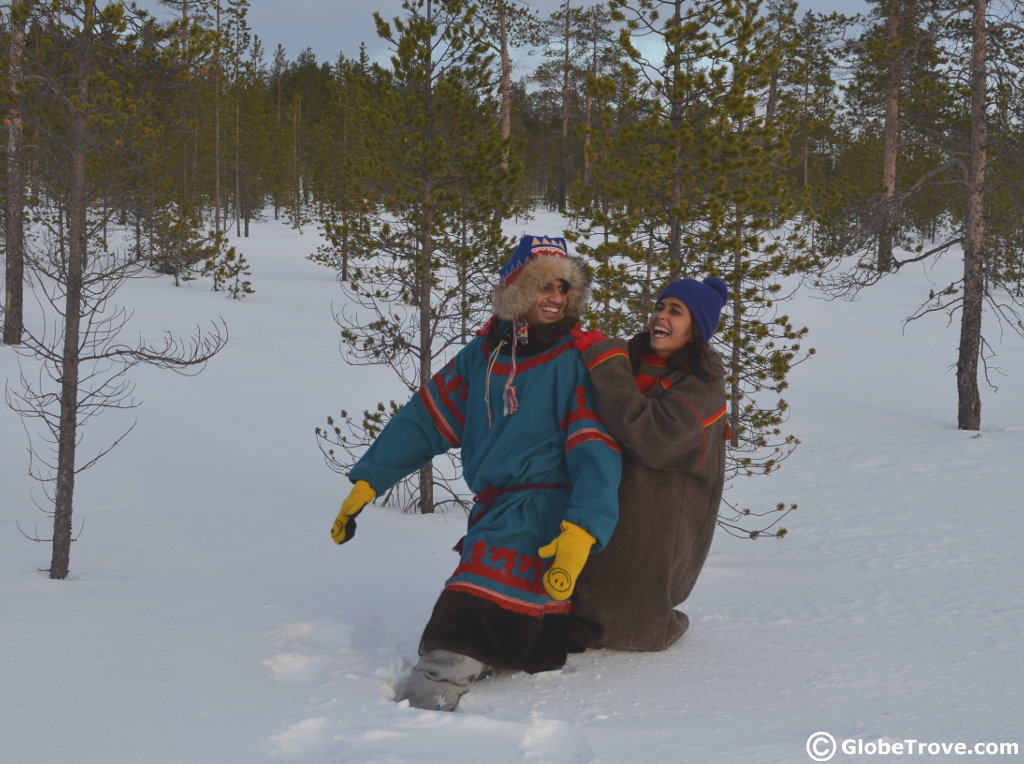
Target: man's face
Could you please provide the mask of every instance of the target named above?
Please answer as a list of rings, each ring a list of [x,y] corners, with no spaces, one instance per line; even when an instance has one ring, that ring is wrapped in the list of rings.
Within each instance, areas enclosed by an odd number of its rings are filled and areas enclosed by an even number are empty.
[[[541,285],[532,306],[525,317],[530,326],[539,326],[553,323],[561,319],[565,314],[568,302],[567,295],[569,287],[568,283],[560,279]]]

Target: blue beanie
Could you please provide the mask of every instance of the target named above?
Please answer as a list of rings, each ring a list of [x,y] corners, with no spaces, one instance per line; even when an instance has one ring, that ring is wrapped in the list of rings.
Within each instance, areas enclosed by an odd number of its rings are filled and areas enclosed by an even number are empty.
[[[667,297],[674,297],[683,302],[689,310],[703,342],[709,342],[718,326],[721,311],[729,299],[728,287],[720,278],[709,277],[701,281],[689,278],[678,280],[670,284],[663,290],[658,299],[660,301]]]

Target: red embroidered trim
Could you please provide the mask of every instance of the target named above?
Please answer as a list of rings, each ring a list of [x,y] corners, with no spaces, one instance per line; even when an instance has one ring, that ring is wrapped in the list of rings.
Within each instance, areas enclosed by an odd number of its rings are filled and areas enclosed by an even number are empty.
[[[524,591],[547,597],[541,582],[543,564],[540,558],[534,555],[524,555],[507,548],[489,548],[484,540],[478,540],[472,547],[470,555],[458,565],[453,575],[468,573],[478,575]],[[490,563],[485,562],[485,556]]]
[[[497,319],[493,314],[481,328],[476,331],[475,334],[477,336],[486,336],[488,333],[493,323]]]
[[[521,373],[534,367],[548,362],[564,352],[574,349],[574,344],[570,341],[563,341],[563,343],[541,354],[522,360],[517,361],[516,372]],[[503,375],[508,375],[511,371],[511,364],[507,364],[496,362],[492,368],[493,373]],[[481,344],[482,353],[486,356],[486,351]]]
[[[490,601],[507,610],[534,617],[552,614],[569,614],[572,609],[571,601],[551,601],[542,605],[521,600],[498,593],[479,585],[461,581],[449,583],[445,588],[446,590],[461,591]]]
[[[601,423],[601,420],[597,412],[590,408],[587,404],[587,400],[586,389],[581,385],[576,387],[574,399],[574,406],[569,413],[569,416],[566,422],[566,428],[581,421],[593,421]]]
[[[418,393],[427,411],[439,432],[451,446],[455,447],[460,444],[460,440],[439,409],[433,397],[426,387],[421,387]]]
[[[628,353],[624,350],[616,348],[607,351],[599,355],[587,365],[587,370],[592,370],[601,364],[615,357],[622,357],[628,360]]]
[[[710,417],[704,420],[702,424],[705,428],[716,422],[720,419],[726,414],[727,410],[727,405],[723,405],[721,409]]]
[[[446,375],[454,365],[453,358],[444,371],[435,375],[433,381],[441,397],[441,401],[461,428],[465,426],[465,416],[460,406],[456,404],[455,400],[464,403],[468,397],[468,386],[460,375],[454,374],[446,381]]]
[[[667,367],[668,363],[667,358],[653,353],[648,353],[641,356],[641,363],[657,367]]]
[[[617,441],[609,435],[597,429],[589,428],[574,432],[567,440],[565,449],[566,453],[582,443],[590,441],[600,441],[617,452],[621,453],[621,448]]]
[[[639,389],[643,393],[647,393],[656,384],[661,380],[661,378],[652,376],[642,372],[633,377]]]

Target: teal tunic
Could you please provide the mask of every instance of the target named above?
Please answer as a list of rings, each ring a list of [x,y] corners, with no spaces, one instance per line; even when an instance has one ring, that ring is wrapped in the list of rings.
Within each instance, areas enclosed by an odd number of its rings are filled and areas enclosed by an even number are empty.
[[[563,519],[586,529],[596,540],[593,552],[601,550],[610,538],[618,518],[617,492],[621,473],[621,451],[597,415],[590,379],[569,334],[542,352],[517,359],[514,370],[507,344],[491,354],[484,336],[476,336],[395,415],[349,474],[350,481],[366,480],[379,495],[437,455],[455,447],[461,448],[464,478],[476,495],[460,550],[460,561],[445,585],[445,594],[454,593],[490,603],[505,612],[536,619],[569,612],[571,604],[548,597],[541,580],[551,561],[539,558],[537,550],[557,536]],[[502,660],[492,648],[481,648],[472,628],[451,628],[439,643],[430,645],[469,654],[492,665],[521,669],[516,659]],[[511,374],[519,407],[514,413],[504,413],[504,393]],[[524,629],[512,628],[513,636]],[[485,641],[495,641],[491,632]]]

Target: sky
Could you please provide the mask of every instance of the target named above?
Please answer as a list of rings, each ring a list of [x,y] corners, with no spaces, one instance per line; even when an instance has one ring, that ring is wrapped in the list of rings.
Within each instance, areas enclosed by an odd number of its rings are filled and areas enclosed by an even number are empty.
[[[372,15],[377,10],[386,20],[402,14],[402,0],[267,0],[250,0],[249,23],[254,33],[260,37],[269,60],[278,43],[283,46],[289,60],[293,60],[307,47],[311,48],[319,61],[334,62],[340,52],[351,58],[356,57],[361,42],[365,42],[371,59],[380,60],[387,55],[386,44],[377,37]],[[865,0],[801,0],[800,8],[824,12],[837,10],[849,13],[859,12],[867,6]],[[564,0],[526,0],[528,4],[547,16]],[[145,0],[140,4],[151,9],[157,8],[157,0]],[[575,0],[580,6],[597,4],[598,0]]]

